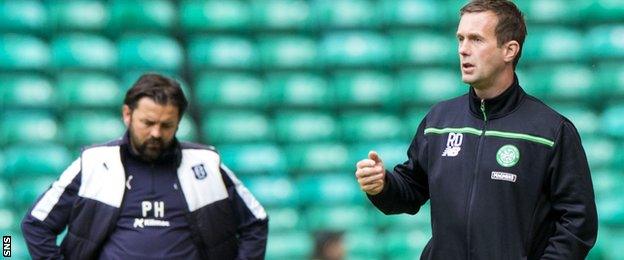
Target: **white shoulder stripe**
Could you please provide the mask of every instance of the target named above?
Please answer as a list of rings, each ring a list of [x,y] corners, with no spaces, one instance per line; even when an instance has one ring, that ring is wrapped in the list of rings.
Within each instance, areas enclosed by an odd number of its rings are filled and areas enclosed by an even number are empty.
[[[253,195],[243,184],[228,167],[223,164],[220,165],[234,184],[238,195],[242,198],[246,205],[254,215],[258,219],[265,219],[267,216],[266,211]]]
[[[97,147],[86,150],[82,153],[82,165],[81,186],[78,195],[85,198],[93,199],[117,208],[121,206],[125,188],[125,171],[120,158],[120,146],[104,146],[102,147]]]
[[[202,207],[227,198],[228,194],[220,174],[218,166],[220,160],[218,155],[214,151],[199,149],[184,149],[182,152],[182,160],[178,170],[178,178],[190,212],[192,212]]]
[[[62,173],[58,180],[53,183],[50,189],[47,190],[37,204],[33,208],[31,212],[32,216],[41,221],[45,220],[53,208],[58,202],[65,189],[72,181],[78,174],[81,170],[80,159],[77,159]]]

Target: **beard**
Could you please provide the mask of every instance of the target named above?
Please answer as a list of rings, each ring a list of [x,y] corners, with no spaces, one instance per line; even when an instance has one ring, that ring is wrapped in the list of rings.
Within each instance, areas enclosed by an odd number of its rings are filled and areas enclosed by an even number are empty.
[[[159,158],[162,153],[167,149],[168,149],[172,142],[171,140],[167,141],[161,138],[156,138],[150,137],[142,142],[139,137],[134,134],[130,125],[129,132],[132,146],[139,156],[144,160],[152,162]]]

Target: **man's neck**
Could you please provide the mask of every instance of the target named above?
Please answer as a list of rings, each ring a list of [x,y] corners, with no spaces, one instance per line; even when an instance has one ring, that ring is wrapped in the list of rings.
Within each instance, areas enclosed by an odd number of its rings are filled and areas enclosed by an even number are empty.
[[[511,86],[514,80],[514,74],[513,69],[509,70],[506,70],[499,74],[499,77],[495,78],[492,82],[487,82],[480,86],[472,86],[474,89],[477,96],[482,100],[495,98],[504,92],[508,88]]]

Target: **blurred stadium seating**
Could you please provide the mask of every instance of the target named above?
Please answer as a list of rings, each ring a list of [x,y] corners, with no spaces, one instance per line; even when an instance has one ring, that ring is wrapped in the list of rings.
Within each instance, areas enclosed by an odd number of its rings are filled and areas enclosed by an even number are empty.
[[[179,78],[192,105],[177,134],[180,139],[217,145],[225,163],[234,170],[267,209],[271,219],[267,259],[305,259],[311,254],[314,231],[322,229],[344,229],[348,259],[417,259],[431,234],[428,204],[417,216],[384,216],[368,203],[353,177],[355,161],[365,157],[369,149],[377,149],[388,166],[401,162],[418,124],[433,103],[465,93],[468,88],[460,83],[455,34],[459,9],[466,1],[442,0],[2,0],[0,8],[0,234],[13,236],[13,258],[28,259],[18,222],[36,198],[78,154],[80,147],[120,136],[125,129],[119,115],[124,92],[142,72],[155,71]],[[599,240],[589,259],[624,259],[624,158],[624,0],[525,0],[517,2],[525,13],[529,32],[518,71],[521,83],[529,93],[539,97],[572,120],[580,132],[592,170],[600,220]]]

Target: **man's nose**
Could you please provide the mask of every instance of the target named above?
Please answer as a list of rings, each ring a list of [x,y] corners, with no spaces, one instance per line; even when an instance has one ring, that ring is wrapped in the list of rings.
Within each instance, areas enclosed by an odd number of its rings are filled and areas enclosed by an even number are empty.
[[[469,48],[467,42],[468,41],[464,41],[460,43],[459,42],[458,49],[458,53],[462,56],[470,55],[469,54]]]
[[[156,138],[160,138],[162,135],[162,131],[160,126],[153,126],[150,132],[151,137]]]

